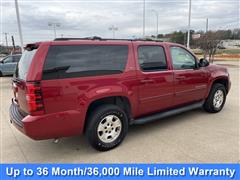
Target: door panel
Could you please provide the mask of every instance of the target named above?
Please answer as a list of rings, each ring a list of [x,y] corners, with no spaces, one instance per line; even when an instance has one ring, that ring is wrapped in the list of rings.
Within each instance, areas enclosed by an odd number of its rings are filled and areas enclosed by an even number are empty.
[[[151,45],[145,43],[144,45],[140,44],[135,46],[135,51],[137,55],[136,60],[137,58],[137,68],[139,68],[138,74],[139,84],[139,116],[148,114],[160,111],[172,106],[173,104],[174,90],[173,71],[168,67],[170,67],[165,54],[165,48],[157,44],[155,45],[151,44]]]
[[[9,56],[3,60],[4,63],[2,65],[2,71],[4,75],[6,75],[13,74],[17,63],[15,62],[13,62],[13,57],[11,56]]]
[[[7,70],[8,75],[9,74],[13,74],[15,70],[16,66],[17,63],[13,62],[9,63],[7,63],[4,65],[6,70]]]
[[[194,55],[186,49],[182,47],[175,46],[171,46],[170,49],[171,58],[173,66],[175,92],[174,105],[179,105],[196,101],[203,99],[205,94],[207,90],[208,76],[208,72],[203,69],[198,67],[197,62],[197,61]]]
[[[6,57],[4,60],[3,58],[3,62],[1,66],[3,67],[1,68],[2,70],[3,75],[8,75],[10,71],[10,68],[9,63],[13,62],[12,61],[12,56],[10,56]]]
[[[139,111],[140,115],[159,111],[167,108],[172,106],[173,102],[173,72],[171,71],[165,71],[167,72],[147,73],[143,73],[139,75],[140,79],[139,92]]]
[[[195,70],[192,69],[188,70],[175,70],[174,72],[175,92],[174,105],[178,105],[191,102],[196,101],[203,99],[205,94],[207,90],[207,83],[208,79],[206,71],[201,69]]]

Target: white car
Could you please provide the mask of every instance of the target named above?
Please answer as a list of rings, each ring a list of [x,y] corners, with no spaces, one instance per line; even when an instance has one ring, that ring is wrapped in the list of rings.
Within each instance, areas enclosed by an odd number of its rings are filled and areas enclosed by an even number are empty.
[[[10,55],[6,57],[0,61],[0,77],[3,76],[9,75],[13,75],[15,71],[16,66],[19,61],[21,57],[21,54],[16,54],[14,55]]]

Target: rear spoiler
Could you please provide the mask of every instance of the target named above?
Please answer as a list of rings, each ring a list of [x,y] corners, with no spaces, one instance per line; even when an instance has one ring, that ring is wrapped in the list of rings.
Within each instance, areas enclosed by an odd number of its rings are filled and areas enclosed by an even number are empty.
[[[34,43],[32,44],[27,44],[24,48],[25,50],[30,51],[31,51],[38,48],[40,44],[41,43]]]

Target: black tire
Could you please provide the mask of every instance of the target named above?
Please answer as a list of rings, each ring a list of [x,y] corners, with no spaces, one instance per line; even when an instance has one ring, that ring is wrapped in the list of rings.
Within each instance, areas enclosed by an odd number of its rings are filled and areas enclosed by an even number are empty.
[[[109,104],[105,105],[103,105],[98,107],[92,112],[88,118],[87,122],[86,135],[90,144],[96,149],[100,151],[106,151],[112,149],[116,147],[122,142],[126,135],[128,131],[128,119],[126,113],[119,107],[115,105]],[[100,122],[102,123],[104,118],[111,116],[112,115],[116,118],[118,122],[121,121],[121,127],[118,133],[119,134],[114,141],[107,143],[101,140],[100,133],[98,129]],[[113,133],[117,132],[117,128],[111,131],[113,131]],[[107,138],[109,137],[108,135]]]
[[[2,77],[3,76],[1,70],[0,73],[0,77]]]
[[[207,99],[206,100],[203,107],[204,107],[204,109],[208,112],[212,113],[216,113],[222,110],[223,107],[225,103],[226,99],[226,89],[224,85],[219,83],[214,83],[216,84],[213,84]],[[214,97],[215,93],[219,90],[223,92],[223,101],[220,106],[221,107],[218,107],[214,106]]]

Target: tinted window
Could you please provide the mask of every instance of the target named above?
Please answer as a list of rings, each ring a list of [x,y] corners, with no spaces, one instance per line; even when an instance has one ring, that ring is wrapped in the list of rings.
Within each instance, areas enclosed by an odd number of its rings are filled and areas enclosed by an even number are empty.
[[[51,79],[66,78],[88,76],[104,75],[120,73],[124,71],[126,65],[128,54],[128,46],[100,45],[81,45],[77,46],[51,46],[48,53],[44,66],[43,79]]]
[[[13,62],[19,62],[19,61],[21,57],[20,55],[14,55],[16,56],[12,56],[13,60]]]
[[[159,46],[140,46],[138,49],[138,58],[139,64],[142,70],[145,71],[153,71],[166,70],[167,68],[166,58],[165,55],[163,47]]]
[[[191,53],[190,53],[186,50],[182,48],[178,47],[171,47],[171,56],[172,58],[173,68],[177,70],[180,69],[194,69],[196,67],[196,63],[195,59],[192,55]]]
[[[35,54],[37,50],[38,49],[35,49],[30,51],[26,50],[25,50],[21,57],[16,69],[15,77],[17,77],[23,80],[26,80],[27,73],[30,65],[32,61],[33,57]]]

